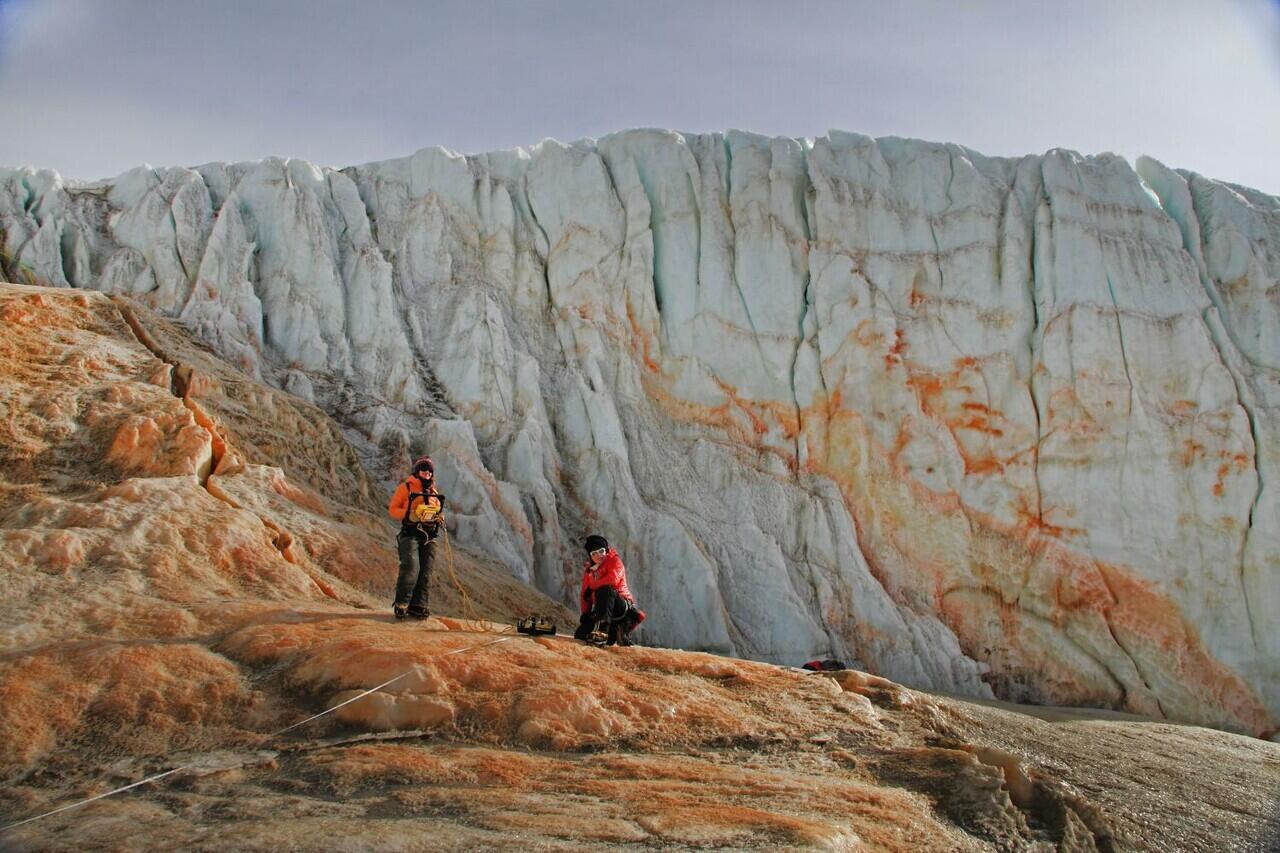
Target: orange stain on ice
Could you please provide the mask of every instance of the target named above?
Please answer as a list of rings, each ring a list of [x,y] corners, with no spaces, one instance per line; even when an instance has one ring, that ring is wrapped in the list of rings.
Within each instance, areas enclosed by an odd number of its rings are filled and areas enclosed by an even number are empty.
[[[783,414],[775,404],[744,400],[730,386],[721,386],[730,402],[712,408],[680,400],[666,387],[669,380],[660,373],[651,373],[652,398],[671,418],[719,429],[756,447],[769,422],[788,423],[788,436],[804,422],[810,448],[807,470],[830,477],[841,487],[870,570],[889,591],[926,587],[936,608],[967,650],[981,649],[990,639],[975,632],[968,615],[946,605],[948,592],[966,571],[964,553],[931,557],[917,545],[921,525],[960,523],[976,527],[970,537],[983,536],[997,542],[1013,563],[1025,563],[1053,576],[1053,620],[1059,624],[1099,617],[1180,678],[1203,685],[1203,695],[1240,724],[1258,733],[1272,728],[1270,716],[1252,689],[1232,671],[1211,657],[1172,600],[1153,583],[1140,579],[1125,567],[1101,563],[1068,549],[1064,541],[1084,533],[1083,529],[1052,520],[1058,508],[1032,506],[1026,497],[1013,523],[963,505],[958,494],[937,492],[916,480],[899,460],[911,438],[908,423],[903,423],[891,447],[882,447],[870,434],[858,413],[844,409],[840,389],[796,414]],[[1013,464],[1034,464],[1038,455],[1034,436],[1029,433],[1020,442],[999,411],[972,397],[981,383],[976,358],[956,358],[954,371],[940,372],[909,371],[907,383],[915,391],[923,413],[952,432],[969,476],[1001,475]],[[1021,641],[1020,612],[1015,603],[1005,603],[998,614],[1006,646],[1016,648]],[[885,337],[866,320],[853,333],[859,345],[884,350]],[[1094,435],[1102,428],[1088,415],[1075,418],[1067,428],[1080,438]],[[884,355],[887,367],[902,363],[905,346],[900,333]],[[1001,439],[1018,447],[1007,456],[977,452],[976,447],[991,447],[990,439]],[[1081,410],[1072,390],[1066,389],[1055,396],[1055,403]],[[880,549],[896,552],[894,572],[908,575],[892,577]],[[734,414],[747,413],[752,430],[744,430]],[[785,457],[785,450],[767,448]]]

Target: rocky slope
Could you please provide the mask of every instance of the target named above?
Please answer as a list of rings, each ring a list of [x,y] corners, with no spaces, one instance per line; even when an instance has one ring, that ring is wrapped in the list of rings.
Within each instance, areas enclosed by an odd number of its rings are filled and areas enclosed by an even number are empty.
[[[1280,839],[1280,745],[1219,731],[1060,710],[997,707],[918,693],[853,670],[828,678],[764,664],[654,648],[596,649],[562,638],[528,639],[493,621],[556,605],[481,558],[457,554],[458,588],[439,570],[428,623],[395,623],[385,606],[395,567],[380,494],[331,420],[308,403],[261,385],[218,360],[180,329],[126,299],[86,292],[0,285],[0,570],[7,592],[0,630],[0,826],[170,770],[156,782],[0,833],[5,850],[365,850],[729,848],[885,850],[1257,850]],[[333,714],[278,735],[271,733],[335,706]],[[399,675],[404,677],[349,704],[336,706]]]
[[[237,715],[274,714],[234,665],[208,648],[216,637],[252,625],[294,620],[300,604],[314,617],[386,612],[395,575],[394,534],[382,504],[335,425],[311,405],[255,383],[197,347],[185,334],[140,308],[104,297],[0,284],[0,314],[6,330],[0,345],[0,568],[8,592],[0,618],[0,760],[8,766],[31,764],[73,744],[134,744],[134,749],[163,748],[189,725],[213,732]],[[558,611],[558,606],[494,566],[459,552],[454,565],[462,589],[453,585],[443,562],[432,583],[435,606],[463,615],[508,619],[531,610]]]
[[[339,420],[365,463],[385,484],[420,450],[441,458],[445,488],[458,502],[458,537],[561,601],[572,596],[576,536],[598,527],[623,549],[645,608],[650,641],[782,662],[831,653],[913,685],[1047,703],[1107,706],[1269,735],[1280,715],[1280,509],[1278,502],[1280,201],[1155,163],[1056,151],[1015,160],[987,158],[961,147],[833,133],[813,141],[631,130],[595,141],[463,157],[432,148],[403,159],[333,171],[294,160],[130,172],[104,184],[74,185],[49,172],[0,172],[0,217],[8,274],[131,296],[186,325],[247,373],[312,401]]]

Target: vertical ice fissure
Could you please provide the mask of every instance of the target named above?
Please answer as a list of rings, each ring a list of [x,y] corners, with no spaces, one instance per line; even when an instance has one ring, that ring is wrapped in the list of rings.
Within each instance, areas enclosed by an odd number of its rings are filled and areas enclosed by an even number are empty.
[[[789,374],[791,392],[796,411],[796,426],[795,449],[797,468],[799,472],[803,456],[802,449],[805,439],[803,425],[803,411],[797,387],[797,371],[800,351],[806,344],[805,326],[811,305],[810,298],[811,272],[809,261],[813,246],[809,215],[807,208],[809,196],[813,188],[808,168],[808,153],[802,142],[799,161],[801,166],[798,191],[798,218],[801,225],[804,244],[800,285],[801,305],[798,318],[796,345],[792,353]]]
[[[1157,196],[1164,211],[1180,230],[1183,248],[1196,270],[1198,279],[1210,304],[1199,313],[1211,340],[1235,387],[1237,402],[1244,412],[1253,444],[1251,459],[1255,476],[1255,488],[1241,542],[1239,563],[1237,570],[1251,640],[1256,648],[1260,647],[1246,578],[1249,544],[1264,486],[1260,457],[1262,445],[1256,414],[1250,401],[1256,397],[1246,377],[1230,356],[1236,355],[1248,360],[1229,326],[1221,295],[1209,274],[1204,258],[1204,230],[1200,207],[1189,179],[1186,184],[1186,197],[1191,207],[1190,211],[1182,210],[1180,205],[1168,198],[1169,188],[1164,181],[1151,179],[1147,184]],[[1152,164],[1139,161],[1139,170],[1147,170]],[[1197,226],[1192,228],[1192,218]]]
[[[1043,494],[1040,474],[1041,454],[1044,437],[1044,414],[1037,389],[1039,373],[1039,361],[1038,342],[1042,347],[1044,333],[1038,292],[1040,288],[1039,239],[1041,208],[1049,205],[1047,194],[1043,186],[1043,171],[1037,175],[1036,192],[1033,202],[1034,208],[1029,219],[1030,228],[1029,249],[1029,290],[1032,324],[1028,337],[1029,363],[1028,390],[1036,422],[1036,434],[1033,458],[1033,477],[1036,494],[1035,512],[1037,523],[1043,525]]]

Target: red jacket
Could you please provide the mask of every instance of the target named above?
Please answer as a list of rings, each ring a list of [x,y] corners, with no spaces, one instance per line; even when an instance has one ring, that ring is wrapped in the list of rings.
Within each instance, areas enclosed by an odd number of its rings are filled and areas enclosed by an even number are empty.
[[[635,600],[627,585],[625,566],[615,549],[610,548],[598,567],[588,562],[585,567],[580,596],[581,613],[587,613],[591,608],[589,592],[607,586],[613,587],[621,598],[635,605]],[[636,608],[636,612],[641,622],[645,618],[643,612]]]

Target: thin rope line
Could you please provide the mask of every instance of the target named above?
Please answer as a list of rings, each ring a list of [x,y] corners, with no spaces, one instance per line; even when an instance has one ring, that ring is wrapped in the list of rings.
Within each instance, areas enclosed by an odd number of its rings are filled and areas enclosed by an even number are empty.
[[[97,801],[160,779],[183,770],[196,767],[192,762],[156,774],[122,787],[27,818],[0,828],[1,833],[35,821]],[[411,674],[414,669],[410,669],[374,687],[368,689],[353,697],[310,717],[267,735],[267,739],[274,738],[335,711],[391,684]],[[439,657],[446,657],[508,641],[513,636],[504,636],[495,640],[442,653]]]
[[[413,670],[409,670],[374,687],[360,693],[355,696],[319,713],[284,728],[267,736],[271,738],[278,736],[308,723],[342,707],[358,700],[409,675]]]
[[[273,738],[333,712],[389,685],[411,674],[414,670],[410,669],[374,687],[368,689],[348,699],[321,712],[268,735],[267,738]],[[444,657],[506,641],[512,637],[502,637],[502,638],[474,646],[453,650],[438,656]]]
[[[182,765],[108,792],[37,815],[0,828],[0,833],[46,817],[81,806],[148,783],[188,768],[193,765]]]

